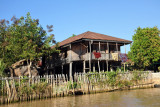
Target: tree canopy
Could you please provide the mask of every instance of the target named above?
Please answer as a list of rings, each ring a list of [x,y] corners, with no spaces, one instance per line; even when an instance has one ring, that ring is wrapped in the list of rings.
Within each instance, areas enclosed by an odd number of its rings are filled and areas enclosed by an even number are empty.
[[[29,70],[33,61],[38,59],[39,58],[44,54],[53,50],[50,47],[52,43],[56,43],[54,39],[54,35],[53,34],[47,35],[47,31],[45,31],[39,23],[39,20],[37,19],[32,19],[30,15],[30,13],[27,13],[26,17],[23,17],[23,15],[20,19],[13,17],[12,16],[11,22],[9,25],[9,21],[5,20],[6,19],[0,20],[0,58],[6,65],[6,67],[9,67],[14,63],[22,59],[26,59],[28,66]],[[48,24],[47,26],[48,32],[52,32],[53,30],[53,25],[49,26]]]
[[[142,28],[138,27],[135,31],[136,33],[134,34],[132,40],[133,38],[133,44],[132,44],[130,52],[128,53],[128,57],[133,61],[136,67],[145,69],[149,69],[153,63],[155,63],[159,61],[160,61],[160,30],[156,27],[150,28],[146,27],[148,28]]]

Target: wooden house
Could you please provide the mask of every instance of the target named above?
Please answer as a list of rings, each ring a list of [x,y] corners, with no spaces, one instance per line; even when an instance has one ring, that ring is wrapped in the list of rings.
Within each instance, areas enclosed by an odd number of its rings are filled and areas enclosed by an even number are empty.
[[[83,73],[90,71],[111,71],[109,70],[114,69],[115,66],[119,66],[121,65],[121,61],[119,57],[120,51],[120,47],[131,43],[132,41],[127,40],[109,36],[107,35],[97,33],[88,31],[86,32],[73,37],[71,37],[59,43],[59,46],[60,52],[57,57],[53,56],[51,63],[51,68],[55,67],[55,72],[53,73],[62,73],[67,74],[70,76],[74,74],[74,72],[85,72]]]

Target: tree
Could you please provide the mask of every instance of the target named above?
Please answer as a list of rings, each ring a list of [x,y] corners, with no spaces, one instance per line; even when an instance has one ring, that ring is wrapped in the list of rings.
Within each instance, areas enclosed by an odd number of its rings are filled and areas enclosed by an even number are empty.
[[[4,69],[5,71],[6,65],[3,61],[4,60],[0,59],[0,77],[4,75],[4,71],[3,73]]]
[[[53,34],[47,35],[47,33],[39,24],[39,20],[37,19],[32,19],[29,12],[28,12],[26,17],[22,17],[19,19],[18,19],[14,17],[11,19],[12,23],[13,24],[7,25],[6,22],[8,21],[2,21],[4,22],[0,24],[0,31],[2,31],[5,33],[1,33],[0,36],[0,47],[2,43],[3,44],[6,44],[1,47],[0,48],[0,53],[4,53],[4,55],[0,55],[0,59],[1,57],[7,65],[7,67],[9,67],[14,63],[22,59],[26,59],[28,67],[29,74],[31,77],[31,67],[32,63],[40,58],[45,53],[47,53],[44,51],[53,50],[50,48],[51,44],[52,43],[56,43],[54,39],[54,35]],[[48,32],[52,32],[53,30],[53,25],[49,26],[47,25]]]
[[[139,28],[141,27],[137,28],[138,29],[134,31],[137,33],[134,34],[132,40],[133,38],[133,43],[131,47],[131,51],[128,53],[128,57],[134,62],[136,67],[145,69],[149,69],[151,66],[151,64],[158,62],[160,59],[160,39],[159,34],[160,36],[160,30],[156,27],[150,28],[146,27],[148,28]]]

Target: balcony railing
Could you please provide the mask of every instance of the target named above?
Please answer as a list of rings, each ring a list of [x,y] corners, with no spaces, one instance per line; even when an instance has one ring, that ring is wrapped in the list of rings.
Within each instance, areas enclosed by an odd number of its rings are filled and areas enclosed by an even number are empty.
[[[84,60],[88,61],[86,60],[90,60],[91,57],[91,60],[98,60],[93,53],[89,54],[91,53],[87,53],[83,55],[78,55],[73,57],[73,55],[70,59],[70,57],[65,58],[61,58],[61,62],[64,63],[69,63],[71,61],[75,61]],[[99,60],[110,60],[119,61],[120,57],[119,59],[119,54],[117,53],[101,53],[101,58],[100,56]]]

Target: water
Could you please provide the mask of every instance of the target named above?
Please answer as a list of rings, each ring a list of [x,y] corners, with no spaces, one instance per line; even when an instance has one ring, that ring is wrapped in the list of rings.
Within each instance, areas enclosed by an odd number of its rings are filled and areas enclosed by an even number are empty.
[[[1,105],[0,107],[160,107],[160,88],[152,88],[150,89],[145,89],[129,90],[119,91],[103,93],[94,94],[77,96],[67,97],[63,97],[55,98],[44,100],[33,101],[29,102],[17,103],[6,105]]]

